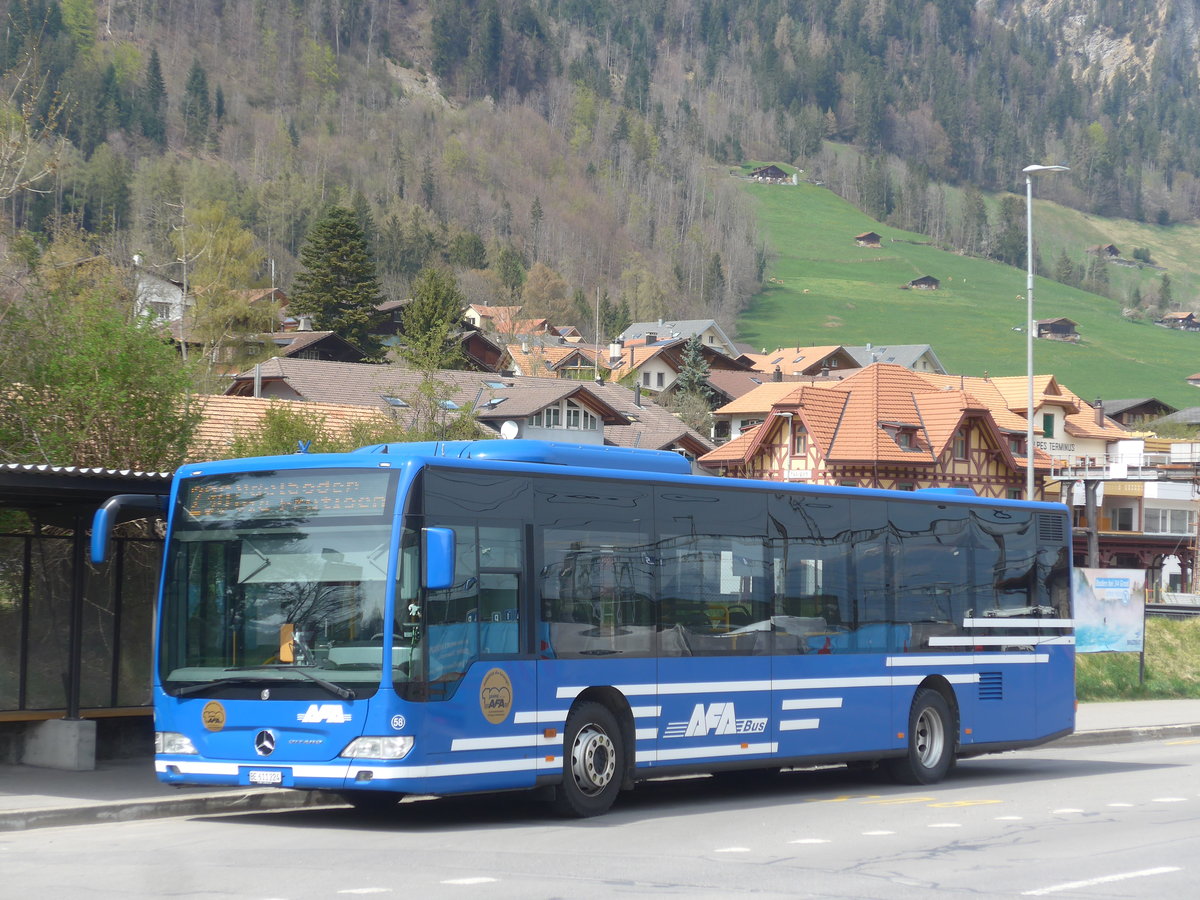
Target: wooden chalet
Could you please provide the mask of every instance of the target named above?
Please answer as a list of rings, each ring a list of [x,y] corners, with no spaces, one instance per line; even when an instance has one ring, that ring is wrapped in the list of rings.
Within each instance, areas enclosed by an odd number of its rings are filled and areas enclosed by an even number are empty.
[[[1076,332],[1077,323],[1065,317],[1058,317],[1049,319],[1037,320],[1037,328],[1036,337],[1071,342],[1078,342],[1081,336]]]
[[[1200,322],[1192,312],[1177,311],[1164,314],[1156,323],[1165,327],[1188,331],[1200,331]]]
[[[856,245],[861,247],[878,248],[881,246],[881,236],[873,231],[857,235],[854,238]]]
[[[774,183],[791,182],[792,176],[774,164],[769,164],[752,170],[749,177],[754,180]]]
[[[759,479],[909,490],[930,487],[970,487],[984,497],[1023,497],[1025,480],[1024,436],[1025,420],[1004,407],[996,413],[969,391],[944,386],[898,365],[876,364],[853,373],[840,382],[801,385],[774,403],[763,422],[698,460],[701,466],[718,474]],[[1039,471],[1051,469],[1051,457],[1038,449],[1034,463]]]
[[[937,290],[940,286],[940,280],[933,276],[925,275],[911,281],[905,286],[911,289],[926,290]]]

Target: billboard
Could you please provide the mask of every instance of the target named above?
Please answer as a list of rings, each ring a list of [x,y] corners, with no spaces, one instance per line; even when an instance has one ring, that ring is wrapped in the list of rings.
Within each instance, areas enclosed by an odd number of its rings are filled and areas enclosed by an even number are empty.
[[[1073,589],[1075,613],[1076,652],[1142,652],[1144,640],[1145,571],[1132,569],[1110,569],[1076,568],[1073,572]]]

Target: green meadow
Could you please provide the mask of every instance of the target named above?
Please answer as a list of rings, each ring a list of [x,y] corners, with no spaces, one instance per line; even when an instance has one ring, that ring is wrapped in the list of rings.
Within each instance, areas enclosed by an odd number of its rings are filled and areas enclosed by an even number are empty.
[[[736,322],[737,339],[757,348],[813,345],[930,344],[949,373],[1002,376],[1026,374],[1026,270],[931,247],[926,236],[898,230],[874,221],[826,188],[803,182],[797,186],[746,184],[771,251],[762,292]],[[1180,408],[1200,405],[1200,390],[1186,384],[1186,377],[1200,371],[1200,334],[1174,331],[1123,317],[1123,303],[1040,278],[1035,279],[1035,319],[1066,317],[1076,322],[1081,341],[1075,344],[1041,339],[1035,343],[1035,371],[1051,375],[1086,400],[1154,397]],[[1130,267],[1107,264],[1115,295],[1127,297],[1135,285],[1145,294],[1156,291],[1164,271],[1170,274],[1174,299],[1192,309],[1200,292],[1200,260],[1194,259],[1200,229],[1190,224],[1162,227],[1095,218],[1035,198],[1034,233],[1039,255],[1049,267],[1063,250],[1079,266],[1089,247],[1113,243],[1127,259],[1135,248],[1149,248],[1154,266]],[[856,247],[853,236],[871,230],[883,236],[880,248]],[[941,281],[937,291],[905,289],[908,282],[928,274]]]

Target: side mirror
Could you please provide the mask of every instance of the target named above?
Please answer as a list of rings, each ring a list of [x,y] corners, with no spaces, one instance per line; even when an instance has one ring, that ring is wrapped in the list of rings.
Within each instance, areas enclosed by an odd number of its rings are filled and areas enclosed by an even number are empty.
[[[423,587],[430,590],[442,590],[450,588],[454,584],[455,561],[455,537],[453,529],[440,527],[422,528]]]
[[[90,549],[91,561],[98,566],[107,560],[109,541],[112,529],[117,523],[123,510],[131,508],[146,510],[147,514],[165,515],[167,504],[167,497],[163,495],[135,494],[123,494],[110,497],[94,513]]]

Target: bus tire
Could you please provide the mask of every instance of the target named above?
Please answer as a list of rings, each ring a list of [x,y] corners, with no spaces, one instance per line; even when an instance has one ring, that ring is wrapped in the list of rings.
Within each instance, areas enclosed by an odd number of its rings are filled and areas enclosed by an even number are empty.
[[[563,782],[556,790],[552,806],[559,815],[577,818],[596,816],[607,811],[614,802],[625,775],[625,758],[624,741],[616,718],[606,706],[592,701],[585,701],[573,708],[567,719],[564,736],[563,761]]]
[[[895,781],[906,784],[933,784],[942,780],[949,770],[954,760],[954,738],[952,728],[953,717],[948,703],[940,692],[930,689],[920,689],[915,695],[910,710],[908,726],[908,749],[905,756],[884,761],[887,771]]]

